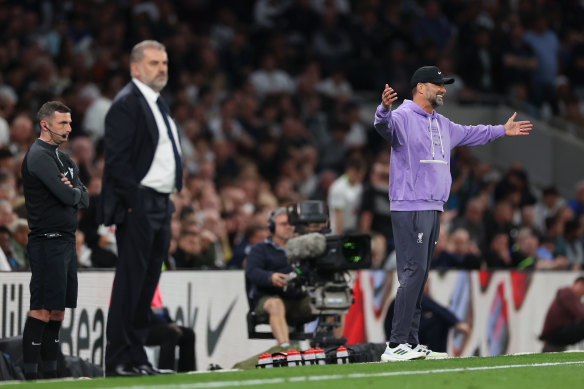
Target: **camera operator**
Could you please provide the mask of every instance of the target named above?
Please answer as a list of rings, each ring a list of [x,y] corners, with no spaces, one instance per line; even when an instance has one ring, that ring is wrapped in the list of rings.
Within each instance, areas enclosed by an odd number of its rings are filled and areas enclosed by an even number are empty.
[[[288,216],[286,208],[276,208],[270,215],[268,226],[271,235],[264,241],[253,245],[246,261],[245,271],[248,287],[248,297],[252,308],[256,314],[268,314],[272,332],[279,345],[285,347],[289,346],[289,331],[286,318],[302,319],[311,317],[310,299],[308,295],[296,288],[288,287],[288,275],[294,270],[289,263],[284,248],[289,239],[294,236],[294,227],[288,223]]]

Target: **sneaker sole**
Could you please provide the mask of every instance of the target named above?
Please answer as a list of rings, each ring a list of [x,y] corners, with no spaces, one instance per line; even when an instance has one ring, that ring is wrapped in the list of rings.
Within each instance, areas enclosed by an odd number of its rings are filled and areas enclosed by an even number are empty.
[[[384,354],[382,354],[381,357],[381,362],[399,362],[404,361],[419,360],[424,359],[427,357],[425,355],[417,356],[419,357],[407,358],[398,358],[387,356]]]
[[[450,357],[448,356],[428,356],[424,359],[430,360],[441,359],[446,359]]]

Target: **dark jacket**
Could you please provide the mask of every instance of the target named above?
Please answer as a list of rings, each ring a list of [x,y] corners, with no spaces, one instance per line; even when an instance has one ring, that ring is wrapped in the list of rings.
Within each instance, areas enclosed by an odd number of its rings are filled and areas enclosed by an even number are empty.
[[[66,234],[69,238],[73,238],[77,227],[77,211],[81,208],[87,208],[89,201],[89,196],[85,187],[80,181],[78,168],[68,155],[59,150],[58,146],[49,144],[38,138],[31,146],[23,161],[21,168],[26,205],[28,222],[32,237],[47,233],[59,233]],[[64,184],[61,180],[61,174],[65,175],[73,186],[72,188]]]
[[[137,192],[141,181],[147,173],[152,163],[158,142],[159,134],[155,119],[147,101],[133,82],[129,82],[115,97],[105,119],[105,129],[104,146],[105,164],[101,195],[98,207],[97,218],[98,223],[108,225],[123,223],[127,210],[137,206]]]
[[[271,275],[276,272],[287,274],[293,271],[293,269],[287,260],[286,253],[283,248],[272,242],[271,237],[262,242],[254,244],[246,260],[245,272],[248,297],[252,309],[263,296],[268,295],[276,295],[290,299],[300,298],[304,295],[295,288],[287,288],[285,292],[283,288],[273,286],[271,279]]]

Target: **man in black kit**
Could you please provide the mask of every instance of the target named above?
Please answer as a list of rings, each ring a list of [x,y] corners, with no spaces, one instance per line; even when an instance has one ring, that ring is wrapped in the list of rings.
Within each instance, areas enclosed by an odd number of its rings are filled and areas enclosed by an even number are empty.
[[[165,372],[155,368],[149,363],[143,346],[148,325],[148,319],[152,298],[159,280],[163,260],[167,258],[170,239],[170,221],[174,208],[169,197],[170,193],[181,190],[183,173],[181,157],[179,130],[171,115],[168,107],[160,94],[168,79],[168,58],[165,47],[159,42],[147,40],[135,45],[130,54],[130,72],[133,79],[118,92],[106,116],[105,123],[104,151],[105,159],[103,182],[98,208],[98,222],[107,226],[115,224],[118,256],[106,331],[107,341],[105,360],[106,376],[131,376],[160,374]]]
[[[56,100],[44,104],[39,110],[37,115],[41,129],[40,137],[32,144],[22,163],[22,175],[28,222],[30,232],[27,246],[32,275],[30,283],[30,309],[23,333],[23,348],[24,372],[27,379],[38,379],[38,360],[40,355],[42,362],[42,378],[57,378],[57,357],[59,349],[59,330],[64,317],[65,307],[75,308],[77,299],[77,259],[75,245],[75,233],[77,226],[77,210],[89,206],[89,197],[86,189],[79,179],[78,168],[68,155],[59,150],[59,145],[66,142],[71,131],[71,109]]]

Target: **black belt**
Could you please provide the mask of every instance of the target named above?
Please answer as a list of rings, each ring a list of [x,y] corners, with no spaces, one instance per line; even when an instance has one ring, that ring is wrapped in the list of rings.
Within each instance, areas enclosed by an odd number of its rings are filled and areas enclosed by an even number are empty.
[[[148,187],[143,185],[139,185],[138,188],[140,190],[150,193],[160,196],[163,196],[167,197],[171,194],[169,193],[160,192],[150,187]]]

